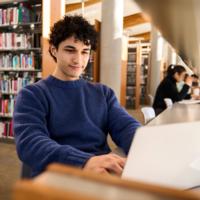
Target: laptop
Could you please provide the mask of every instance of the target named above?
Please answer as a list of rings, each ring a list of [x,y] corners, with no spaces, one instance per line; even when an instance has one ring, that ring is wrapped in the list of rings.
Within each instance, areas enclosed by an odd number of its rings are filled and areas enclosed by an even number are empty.
[[[182,189],[189,189],[197,187],[200,185],[200,121],[196,122],[182,123],[163,125],[157,126],[150,126],[142,127],[138,129],[132,143],[125,166],[122,176],[123,179],[131,179],[136,181],[140,181],[164,186],[174,187]]]

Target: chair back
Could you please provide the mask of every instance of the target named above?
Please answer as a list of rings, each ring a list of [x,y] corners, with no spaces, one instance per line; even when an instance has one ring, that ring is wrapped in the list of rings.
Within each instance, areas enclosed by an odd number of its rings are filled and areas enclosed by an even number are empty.
[[[142,114],[143,112],[144,120],[145,125],[146,124],[154,118],[155,118],[156,114],[155,116],[155,112],[153,108],[154,107],[143,107],[142,109],[141,107]]]
[[[152,106],[154,101],[154,97],[150,94],[148,94],[149,99],[149,103],[151,107]]]
[[[173,102],[171,98],[165,98],[164,101],[166,105],[167,109],[168,108],[172,107],[173,103]]]

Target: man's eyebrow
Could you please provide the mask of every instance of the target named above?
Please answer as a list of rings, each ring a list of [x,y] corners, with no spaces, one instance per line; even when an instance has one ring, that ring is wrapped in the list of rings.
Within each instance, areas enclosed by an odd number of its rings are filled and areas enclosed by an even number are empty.
[[[65,48],[76,49],[75,47],[70,45],[66,45],[66,46],[63,47]]]
[[[70,45],[66,45],[65,47],[64,45],[64,48],[76,50],[76,48],[75,47]],[[92,49],[90,48],[87,48],[83,49],[83,51],[90,51]]]
[[[82,50],[86,51],[90,51],[92,49],[90,48],[86,48]]]

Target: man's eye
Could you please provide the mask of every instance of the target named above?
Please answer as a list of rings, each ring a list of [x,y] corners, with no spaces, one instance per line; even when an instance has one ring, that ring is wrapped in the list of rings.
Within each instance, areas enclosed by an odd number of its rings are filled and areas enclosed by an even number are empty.
[[[66,49],[64,50],[70,53],[74,53],[75,51],[76,50]]]
[[[83,54],[87,54],[86,55],[90,53],[86,51],[84,51]]]

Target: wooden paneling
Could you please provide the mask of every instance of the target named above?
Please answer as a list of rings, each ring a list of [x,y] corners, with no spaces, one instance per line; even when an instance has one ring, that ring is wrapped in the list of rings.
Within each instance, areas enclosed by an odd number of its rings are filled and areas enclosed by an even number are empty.
[[[65,9],[65,11],[66,13],[72,11],[79,9],[81,9],[82,5],[81,3],[75,3],[71,4],[66,4]],[[85,7],[98,3],[102,1],[100,0],[89,0],[84,3],[84,7]]]
[[[47,38],[43,38],[42,41],[43,46],[42,51],[43,56],[42,59],[42,67],[43,65],[42,73],[42,77],[45,78],[47,77],[54,72],[56,65],[56,64],[53,59],[50,55],[48,51],[49,47],[49,43]]]
[[[100,80],[100,39],[99,39],[96,51],[94,53],[94,61],[93,70],[93,74],[94,82],[99,82]],[[101,27],[101,23],[97,20],[95,20],[95,29],[100,35]]]
[[[136,69],[136,90],[135,99],[136,97],[135,102],[135,107],[137,110],[140,106],[140,99],[141,89],[140,85],[141,81],[141,68],[140,70],[141,66],[140,68],[141,64],[141,46],[142,45],[138,44],[136,52],[137,52],[136,55],[136,66],[137,64]]]
[[[143,13],[136,13],[138,14],[134,14],[129,16],[124,17],[124,28],[126,28],[137,25],[144,23],[150,22],[146,19],[145,19],[143,15],[141,14]]]
[[[126,105],[126,93],[127,77],[127,60],[122,60],[121,63],[121,87],[120,92],[121,90],[120,95],[120,102],[121,106],[125,107]]]

